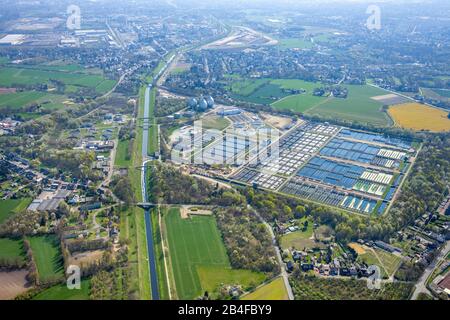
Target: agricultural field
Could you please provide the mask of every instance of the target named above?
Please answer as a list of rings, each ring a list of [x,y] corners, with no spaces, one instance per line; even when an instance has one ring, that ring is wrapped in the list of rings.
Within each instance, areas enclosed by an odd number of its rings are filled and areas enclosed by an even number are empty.
[[[288,296],[284,282],[283,278],[279,277],[272,281],[259,287],[254,291],[242,297],[241,300],[288,300]]]
[[[272,104],[273,107],[279,109],[290,109],[298,112],[302,112],[312,107],[326,99],[322,97],[316,97],[312,95],[314,88],[319,87],[320,84],[301,80],[291,79],[272,79],[268,78],[262,79],[251,79],[231,78],[234,80],[229,88],[235,98],[241,100],[253,103],[266,104]],[[303,94],[296,94],[292,95],[291,90],[304,90]]]
[[[207,290],[211,293],[219,287],[221,283],[226,284],[234,284],[238,283],[245,287],[256,285],[264,280],[265,276],[261,274],[252,272],[245,270],[235,270],[231,268],[225,247],[213,216],[195,216],[185,219],[181,218],[180,210],[174,208],[164,215],[164,222],[166,227],[168,244],[170,253],[170,260],[178,298],[181,299],[193,299],[201,295]]]
[[[383,110],[383,103],[372,98],[378,96],[385,95],[386,91],[367,85],[344,85],[348,90],[348,97],[344,99],[342,98],[313,96],[314,89],[322,86],[323,84],[293,79],[258,79],[254,80],[237,78],[233,82],[229,87],[234,98],[243,101],[260,104],[270,104],[273,108],[283,110],[288,110],[327,117],[373,124],[387,126],[392,122],[389,117]],[[292,90],[300,90],[304,92],[298,94],[292,94]]]
[[[95,87],[95,91],[99,94],[103,94],[108,92],[115,86],[116,82],[117,81],[111,80],[104,80]]]
[[[89,300],[90,284],[89,280],[81,280],[81,290],[73,289],[75,290],[69,290],[65,284],[59,284],[44,290],[32,298],[32,300]]]
[[[282,39],[278,39],[278,46],[282,48],[283,49],[290,49],[294,48],[303,49],[308,49],[313,48],[314,44],[310,39],[304,38],[303,39],[297,38],[286,38]]]
[[[444,102],[450,102],[450,90],[438,89],[425,88],[421,87],[419,90],[420,94],[425,97],[430,99],[437,100]]]
[[[449,112],[421,104],[417,103],[407,103],[405,104],[391,106],[388,111],[389,114],[392,118],[397,126],[408,129],[417,130],[417,131],[426,130],[434,132],[450,131],[450,119],[448,118]]]
[[[319,97],[308,94],[300,94],[288,96],[272,104],[275,109],[286,110],[291,110],[295,112],[299,112],[303,113],[316,106],[318,106],[327,99],[323,97]]]
[[[25,198],[23,199],[16,199],[0,200],[0,224],[2,223],[11,216],[26,209],[31,202],[31,199]]]
[[[450,90],[442,89],[433,89],[434,93],[435,92],[442,97],[450,98]]]
[[[17,108],[26,107],[34,104],[40,106],[41,110],[46,111],[51,111],[62,108],[71,103],[65,95],[56,94],[39,92],[35,91],[24,91],[26,92],[15,93],[3,95],[0,95],[0,108],[8,106],[13,108]]]
[[[49,85],[53,79],[60,82],[67,86],[69,91],[73,92],[74,87],[81,89],[82,87],[95,89],[98,94],[103,94],[109,91],[117,83],[113,80],[106,80],[103,75],[96,72],[88,72],[90,71],[74,65],[59,66],[39,65],[35,65],[33,66],[6,66],[0,67],[0,86],[7,87],[13,87],[16,85],[34,85],[47,83]]]
[[[301,80],[294,80],[289,79],[285,80],[275,80],[271,83],[281,86],[279,87],[286,90],[305,90],[304,93],[294,95],[290,95],[272,104],[272,107],[276,109],[287,110],[291,110],[295,112],[304,112],[326,101],[326,97],[319,97],[312,95],[315,88],[320,86],[320,84]]]
[[[33,253],[33,257],[36,263],[40,281],[43,282],[50,281],[58,278],[63,277],[64,273],[63,266],[63,261],[62,256],[60,251],[59,242],[56,236],[50,235],[44,236],[36,236],[28,238]]]
[[[345,85],[348,90],[348,96],[346,99],[338,98],[331,98],[306,112],[311,115],[315,114],[330,118],[337,118],[345,120],[378,125],[388,126],[391,122],[387,114],[382,110],[383,104],[370,98],[382,95],[387,93],[385,91],[377,88],[366,85],[362,86],[356,85]]]
[[[25,252],[23,246],[23,241],[21,240],[16,240],[5,238],[0,238],[0,260],[18,260],[22,262],[25,261]]]
[[[231,84],[230,89],[232,92],[238,95],[246,97],[249,96],[256,91],[256,90],[271,81],[269,80],[271,79],[260,79],[244,80],[236,81],[235,77],[229,77],[234,80]]]

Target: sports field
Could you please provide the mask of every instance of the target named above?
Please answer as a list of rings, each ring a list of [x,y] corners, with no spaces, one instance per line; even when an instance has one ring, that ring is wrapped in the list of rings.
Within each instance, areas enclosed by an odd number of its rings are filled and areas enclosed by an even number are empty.
[[[0,200],[0,224],[2,223],[11,216],[21,211],[26,209],[31,202],[31,199],[25,198],[23,199],[16,199]]]
[[[89,280],[81,280],[81,289],[79,290],[76,289],[72,290],[68,289],[66,284],[60,284],[46,289],[35,296],[34,296],[32,300],[89,300],[90,283]]]
[[[393,119],[396,125],[405,128],[419,131],[422,130],[428,130],[434,132],[450,131],[450,120],[448,117],[449,112],[417,103],[408,103],[392,106],[388,110],[389,114]]]
[[[348,97],[345,99],[332,97],[323,103],[316,106],[307,111],[308,114],[312,115],[316,114],[321,116],[359,122],[385,126],[390,124],[390,120],[387,114],[382,110],[383,104],[380,102],[371,99],[371,97],[387,94],[385,91],[368,85],[345,85],[348,90]]]
[[[288,295],[284,283],[283,278],[279,277],[274,280],[258,288],[254,291],[242,297],[242,300],[288,300]]]
[[[25,258],[25,254],[22,240],[14,240],[6,238],[0,238],[0,260],[11,260],[15,261],[18,260],[22,262],[23,262]]]
[[[37,266],[40,281],[44,282],[62,277],[64,274],[63,265],[63,261],[62,256],[60,251],[59,242],[56,236],[50,235],[44,236],[37,236],[28,238],[32,249],[34,259]]]
[[[167,232],[168,243],[170,254],[170,261],[175,282],[177,295],[179,299],[193,299],[203,294],[206,290],[211,292],[218,288],[221,283],[228,284],[234,284],[239,283],[244,286],[256,285],[264,280],[265,276],[261,274],[247,271],[248,270],[235,270],[231,269],[228,257],[218,229],[214,216],[193,216],[187,219],[182,219],[179,210],[174,208],[164,215],[164,220]]]

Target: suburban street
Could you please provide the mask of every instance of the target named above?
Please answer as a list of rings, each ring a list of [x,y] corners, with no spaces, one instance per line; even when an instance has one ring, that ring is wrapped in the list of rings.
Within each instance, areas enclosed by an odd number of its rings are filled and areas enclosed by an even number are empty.
[[[281,269],[281,275],[283,279],[289,298],[289,300],[294,300],[294,295],[291,287],[289,283],[288,273],[287,273],[279,248],[278,248],[276,240],[275,235],[272,228],[263,218],[256,210],[249,205],[249,208],[254,211],[258,218],[261,220],[268,230],[272,239],[272,241],[273,247],[276,253],[277,259]]]
[[[411,298],[412,300],[416,300],[417,299],[419,294],[421,293],[425,293],[430,294],[430,292],[426,286],[427,281],[432,274],[435,269],[439,264],[441,262],[446,258],[450,251],[450,241],[447,241],[445,245],[431,264],[427,267],[417,283],[413,294]]]

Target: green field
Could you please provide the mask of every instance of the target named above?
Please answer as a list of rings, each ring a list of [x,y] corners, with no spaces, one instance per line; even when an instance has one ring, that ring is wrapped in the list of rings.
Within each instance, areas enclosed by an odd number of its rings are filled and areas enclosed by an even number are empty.
[[[115,160],[115,166],[123,168],[127,168],[131,163],[131,159],[126,159],[127,151],[127,149],[130,143],[130,140],[119,140],[118,147],[117,145],[117,150]]]
[[[272,104],[272,107],[276,109],[289,110],[296,112],[304,112],[324,102],[327,99],[324,97],[318,97],[313,95],[314,89],[320,86],[320,84],[301,80],[295,80],[288,79],[284,80],[275,80],[271,83],[278,85],[283,89],[287,89],[304,90],[307,92],[300,94],[287,96],[279,100]]]
[[[97,85],[95,89],[97,93],[102,94],[104,94],[112,90],[116,83],[116,81],[112,80],[104,80],[98,85]]]
[[[301,226],[299,231],[292,232],[288,234],[281,237],[280,244],[283,249],[294,248],[298,250],[302,250],[305,248],[311,248],[320,246],[312,239],[313,233],[313,223],[309,222],[306,230],[303,230]]]
[[[286,39],[279,39],[278,42],[278,46],[279,46],[284,49],[298,48],[301,49],[309,49],[313,47],[314,45],[310,40],[306,38],[302,39],[298,38],[288,38]]]
[[[169,300],[169,289],[166,276],[166,272],[167,272],[164,261],[164,256],[162,244],[162,238],[161,231],[159,225],[159,216],[155,209],[151,214],[151,219],[153,232],[154,250],[155,255],[158,280],[160,299],[163,300]]]
[[[228,258],[221,236],[216,224],[215,218],[211,216],[194,216],[188,219],[181,218],[179,209],[171,209],[164,217],[165,226],[166,225],[171,264],[176,287],[177,295],[179,299],[193,299],[201,295],[207,290],[211,293],[222,283],[229,284],[241,283],[244,287],[259,283],[264,279],[264,275],[243,270],[232,270]]]
[[[14,240],[6,238],[0,238],[0,259],[13,260],[19,259],[19,260],[23,262],[25,258],[25,254],[23,246],[23,241],[21,240]]]
[[[24,91],[26,92],[21,92],[5,94],[0,95],[0,108],[4,107],[19,108],[28,106],[34,104],[40,105],[43,110],[52,110],[59,109],[65,107],[63,102],[67,100],[67,96],[35,91]]]
[[[230,125],[230,121],[227,119],[222,117],[216,116],[207,116],[202,119],[202,125],[204,129],[214,129],[222,131]]]
[[[8,106],[14,108],[16,108],[28,105],[33,102],[45,96],[46,96],[46,94],[42,92],[32,91],[29,91],[25,92],[21,92],[4,94],[0,95],[0,107],[3,107]]]
[[[286,97],[272,104],[275,109],[286,110],[291,110],[295,112],[299,112],[302,113],[307,111],[315,106],[317,106],[326,100],[326,98],[313,96],[311,95],[300,94],[298,95],[294,95]]]
[[[89,280],[81,280],[81,290],[73,289],[75,290],[69,290],[66,284],[60,284],[46,289],[35,296],[34,296],[32,300],[89,300],[90,284]]]
[[[13,87],[16,85],[33,85],[46,83],[50,83],[50,80],[54,80],[59,81],[67,85],[82,87],[94,88],[100,94],[108,92],[114,85],[116,81],[110,80],[106,80],[101,74],[97,74],[84,72],[71,72],[74,67],[69,65],[65,71],[60,71],[63,66],[43,66],[40,65],[32,67],[28,66],[23,67],[9,66],[0,67],[0,86],[7,87]],[[69,88],[73,91],[73,86]]]
[[[367,85],[342,85],[349,90],[347,98],[322,97],[314,96],[313,93],[314,89],[323,86],[323,84],[294,79],[244,79],[234,76],[228,76],[227,78],[230,83],[227,87],[234,99],[259,104],[270,104],[273,108],[283,110],[290,110],[307,114],[358,122],[386,126],[391,125],[392,122],[387,114],[382,110],[383,104],[370,98],[376,96],[385,95],[387,91]],[[306,91],[300,94],[290,94],[288,90],[302,90]]]
[[[257,80],[254,80],[256,85],[260,80],[264,80],[261,85],[256,86],[252,85],[245,87],[242,90],[232,91],[232,95],[235,99],[258,104],[270,104],[276,101],[281,98],[288,96],[289,94],[282,91],[280,86],[272,83],[266,79],[261,79]],[[252,89],[254,89],[250,94],[246,94]]]
[[[0,224],[2,223],[11,216],[26,209],[31,202],[31,199],[25,198],[23,199],[16,199],[0,200]]]
[[[391,276],[395,273],[399,266],[402,258],[392,254],[380,249],[374,249],[372,250],[366,250],[366,253],[358,255],[358,260],[365,262],[368,265],[376,265],[380,267],[381,271],[383,277],[387,277]]]
[[[254,291],[242,297],[242,300],[288,300],[289,298],[284,283],[283,278],[280,277],[258,288]]]
[[[227,77],[233,81],[229,87],[228,87],[235,99],[241,100],[253,103],[264,104],[270,104],[277,109],[289,109],[298,112],[303,112],[325,100],[327,98],[313,96],[313,89],[322,85],[317,83],[294,79],[271,79],[267,78],[261,79],[244,79],[233,77]],[[291,95],[287,90],[304,90],[305,92],[301,94]]]
[[[385,95],[386,91],[366,85],[362,86],[354,85],[345,85],[348,89],[349,93],[347,99],[335,98],[331,98],[325,102],[307,111],[307,114],[313,115],[315,114],[331,118],[337,118],[351,121],[355,121],[379,125],[390,125],[391,121],[386,113],[382,111],[383,103],[371,99],[371,97]]]
[[[248,96],[255,92],[257,89],[261,87],[270,82],[270,79],[252,79],[250,80],[233,81],[230,88],[232,92],[242,96]]]
[[[401,257],[395,255],[383,250],[379,249],[375,249],[376,254],[377,253],[378,257],[384,268],[389,275],[393,275],[395,273],[399,266],[401,262]]]
[[[442,97],[445,97],[450,98],[450,90],[438,89],[433,89],[434,93],[435,92]]]
[[[63,261],[62,256],[60,251],[59,242],[56,236],[50,235],[44,236],[38,236],[27,238],[29,239],[33,254],[33,257],[37,266],[40,281],[44,282],[52,280],[63,277],[64,273],[63,266]]]
[[[266,279],[265,275],[261,273],[256,273],[249,270],[238,270],[229,268],[225,268],[222,266],[198,266],[197,271],[199,276],[202,289],[210,293],[214,291],[221,283],[228,284],[238,284],[242,285],[245,290],[249,287],[255,287]]]

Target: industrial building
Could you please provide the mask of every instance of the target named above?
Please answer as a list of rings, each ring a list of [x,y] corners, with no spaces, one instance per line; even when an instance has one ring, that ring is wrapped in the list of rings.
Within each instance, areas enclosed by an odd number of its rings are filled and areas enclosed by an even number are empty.
[[[238,108],[234,107],[227,108],[223,107],[217,113],[217,115],[222,116],[227,116],[238,115],[242,113],[242,110]]]

